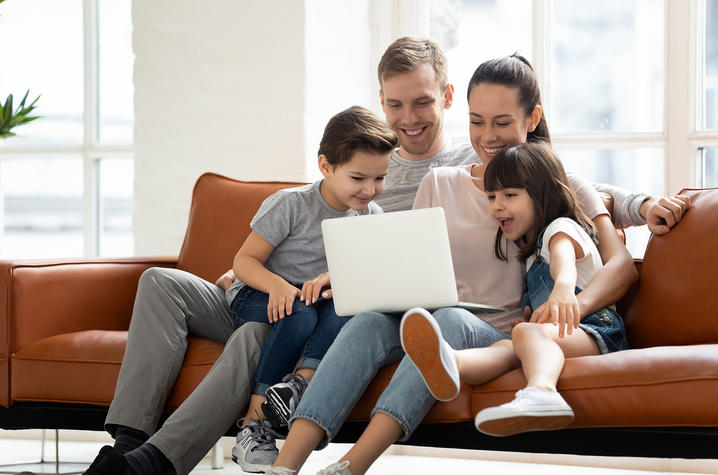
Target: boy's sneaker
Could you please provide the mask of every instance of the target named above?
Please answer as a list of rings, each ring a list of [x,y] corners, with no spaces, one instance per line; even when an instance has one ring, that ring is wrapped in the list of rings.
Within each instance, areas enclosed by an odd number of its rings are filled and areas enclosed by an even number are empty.
[[[483,433],[494,436],[505,436],[530,431],[561,429],[569,425],[574,420],[574,414],[571,408],[558,392],[539,390],[531,387],[520,390],[516,394],[515,399],[503,405],[484,409],[478,413],[475,419],[475,427]]]
[[[317,472],[317,475],[352,475],[348,468],[350,463],[347,459],[346,461],[334,463],[329,466],[328,467]]]
[[[283,377],[282,382],[274,385],[267,389],[266,396],[266,401],[262,403],[261,407],[264,415],[271,424],[272,428],[279,433],[286,433],[288,429],[288,423],[298,404],[308,384],[307,380],[298,373],[293,373]]]
[[[239,464],[243,471],[253,473],[262,473],[269,469],[279,453],[275,443],[278,434],[273,431],[268,421],[261,419],[243,418],[238,421],[238,423],[244,420],[251,420],[248,424],[242,427],[240,431],[237,435],[237,442],[235,446],[232,450],[232,457],[233,461]]]
[[[454,399],[458,394],[460,389],[460,379],[456,359],[453,348],[443,339],[440,328],[430,313],[421,308],[413,308],[405,313],[400,323],[400,334],[402,347],[419,371],[432,395],[438,400],[447,401]]]

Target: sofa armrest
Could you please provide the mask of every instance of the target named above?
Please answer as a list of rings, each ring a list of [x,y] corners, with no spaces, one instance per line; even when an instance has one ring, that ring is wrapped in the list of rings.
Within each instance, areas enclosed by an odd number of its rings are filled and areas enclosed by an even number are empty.
[[[115,330],[128,330],[139,276],[148,268],[155,266],[176,267],[177,257],[152,257],[145,258],[52,260],[0,261],[0,405],[7,405],[9,373],[9,357],[18,350],[36,341],[58,334],[94,329]]]

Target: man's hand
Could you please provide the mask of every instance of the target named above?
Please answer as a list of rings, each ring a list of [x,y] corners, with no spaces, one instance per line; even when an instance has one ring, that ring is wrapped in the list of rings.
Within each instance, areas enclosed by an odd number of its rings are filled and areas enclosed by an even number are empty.
[[[686,210],[690,205],[690,197],[676,194],[656,200],[651,198],[645,201],[641,206],[640,212],[646,219],[646,223],[650,231],[655,234],[659,235],[668,233],[682,218]]]
[[[229,269],[229,270],[219,277],[215,284],[221,288],[226,292],[229,288],[235,279],[235,275],[233,269]]]

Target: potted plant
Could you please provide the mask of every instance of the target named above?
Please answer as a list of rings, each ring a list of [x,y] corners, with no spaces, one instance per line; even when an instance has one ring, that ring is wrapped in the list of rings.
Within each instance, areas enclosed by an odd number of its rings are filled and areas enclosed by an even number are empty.
[[[17,107],[13,112],[13,96],[11,93],[6,99],[4,106],[0,101],[0,139],[17,135],[11,131],[14,127],[28,123],[39,118],[41,116],[30,116],[31,112],[35,109],[35,105],[40,96],[34,99],[29,105],[25,105],[29,93],[29,89]]]

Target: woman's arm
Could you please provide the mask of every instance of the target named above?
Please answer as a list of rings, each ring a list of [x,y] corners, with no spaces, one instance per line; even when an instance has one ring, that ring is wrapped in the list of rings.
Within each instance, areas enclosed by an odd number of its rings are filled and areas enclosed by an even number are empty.
[[[234,258],[233,269],[237,278],[247,285],[253,288],[269,294],[268,317],[270,323],[275,322],[287,315],[291,315],[292,305],[299,292],[297,288],[290,284],[280,276],[269,271],[264,265],[275,248],[258,234],[252,231]]]
[[[631,256],[619,238],[613,225],[608,215],[603,214],[595,217],[593,221],[598,231],[598,249],[604,265],[584,289],[577,296],[582,317],[589,315],[602,308],[613,304],[625,294],[631,285],[639,277]]]

